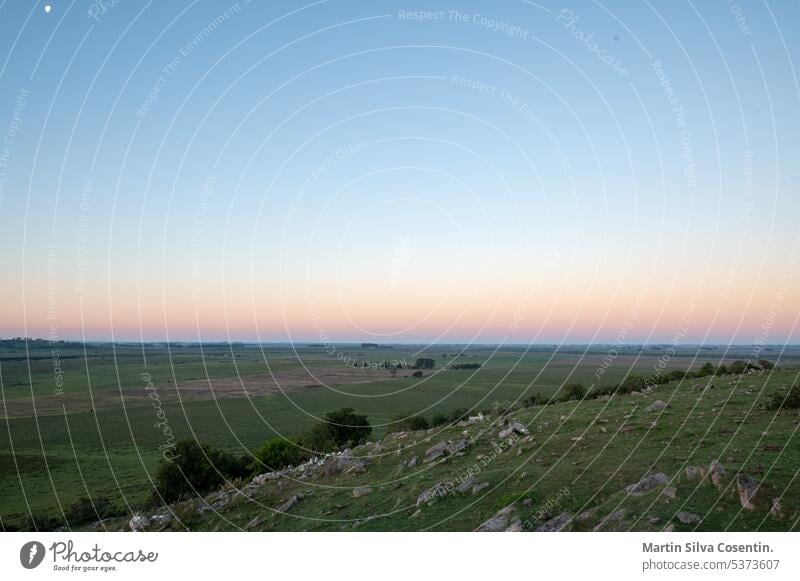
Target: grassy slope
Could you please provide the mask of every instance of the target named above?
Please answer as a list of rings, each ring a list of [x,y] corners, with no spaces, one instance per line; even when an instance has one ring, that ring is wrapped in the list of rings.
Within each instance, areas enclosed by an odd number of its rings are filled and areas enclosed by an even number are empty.
[[[531,437],[508,448],[484,465],[478,455],[492,456],[499,429],[488,422],[384,440],[379,449],[371,445],[358,448],[357,455],[374,455],[366,473],[329,476],[318,474],[306,480],[279,479],[247,491],[248,498],[231,494],[229,502],[217,511],[199,512],[200,499],[170,507],[177,517],[154,528],[208,530],[262,530],[471,530],[509,504],[526,529],[535,529],[549,517],[566,511],[573,516],[597,507],[593,515],[570,525],[574,530],[592,530],[607,516],[616,513],[620,519],[603,525],[610,530],[660,530],[671,524],[677,530],[794,530],[800,510],[800,454],[797,411],[773,412],[763,408],[770,396],[799,381],[796,369],[761,375],[731,376],[669,383],[644,396],[630,395],[603,401],[572,402],[529,408],[516,412],[513,418],[529,426]],[[439,482],[458,481],[460,475],[479,465],[476,482],[487,481],[491,485],[477,495],[447,494],[415,514],[418,495]],[[444,439],[470,438],[471,444],[463,456],[451,456],[441,463],[402,468],[402,463]],[[638,498],[624,493],[623,488],[656,471],[667,473],[677,491],[675,500],[662,494],[663,486]],[[722,492],[709,483],[686,480],[686,465],[707,465],[717,458],[727,470]],[[732,480],[739,470],[761,482],[753,511],[742,509]],[[703,520],[698,524],[684,525],[675,518],[679,510],[695,513]],[[273,510],[298,492],[305,496],[284,515]],[[781,497],[785,515],[778,519],[768,512],[773,497]],[[670,402],[664,413],[643,410],[655,398]],[[371,487],[373,492],[355,499],[351,492],[356,487]],[[105,523],[109,529],[124,529],[127,518]],[[217,493],[208,497],[210,503],[221,498]],[[651,523],[649,517],[658,517],[659,523]]]

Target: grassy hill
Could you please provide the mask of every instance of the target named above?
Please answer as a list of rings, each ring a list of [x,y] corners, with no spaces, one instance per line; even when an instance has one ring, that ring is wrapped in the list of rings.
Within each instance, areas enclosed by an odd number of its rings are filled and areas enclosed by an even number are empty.
[[[535,406],[432,430],[389,434],[382,439],[355,448],[348,454],[330,457],[278,474],[262,475],[250,481],[232,482],[212,494],[145,512],[132,524],[147,530],[345,530],[370,531],[445,530],[701,530],[797,530],[800,513],[800,458],[798,410],[769,410],[774,394],[784,395],[798,380],[798,370],[786,369],[736,375],[677,381],[658,386],[648,393]],[[89,526],[125,531],[131,526],[131,515]],[[668,404],[661,410],[647,411],[656,400]]]

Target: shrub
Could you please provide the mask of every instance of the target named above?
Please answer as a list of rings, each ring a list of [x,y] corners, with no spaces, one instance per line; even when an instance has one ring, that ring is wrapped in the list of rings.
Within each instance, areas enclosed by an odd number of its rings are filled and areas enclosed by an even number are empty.
[[[778,392],[774,393],[770,402],[768,405],[769,409],[777,410],[778,409],[800,409],[800,386],[794,384],[784,396],[784,392]]]
[[[563,394],[562,396],[564,400],[580,400],[584,398],[586,394],[586,390],[582,384],[578,383],[568,384],[563,387]]]
[[[346,447],[356,446],[364,442],[371,433],[372,429],[365,415],[356,414],[352,408],[343,408],[337,411],[326,413],[325,421],[317,424],[308,432],[301,437],[303,445],[319,453],[329,452]]]
[[[121,510],[115,508],[107,498],[101,497],[93,499],[86,497],[82,497],[70,506],[66,513],[67,520],[71,526],[76,526],[101,520],[121,514]]]
[[[304,447],[316,453],[326,453],[336,451],[338,447],[332,432],[325,423],[320,422],[314,426],[311,430],[302,435],[300,439]]]
[[[274,437],[266,442],[254,452],[255,459],[251,464],[251,470],[256,471],[266,468],[273,471],[279,470],[288,466],[300,464],[309,457],[307,453],[297,442],[278,437]]]
[[[416,378],[420,378],[424,375],[422,371],[416,371],[411,375]]]
[[[154,495],[162,497],[168,503],[184,496],[207,492],[217,487],[227,478],[240,478],[250,473],[248,465],[243,459],[218,450],[209,445],[204,445],[192,440],[184,440],[176,444],[174,459],[160,461],[156,474]]]
[[[406,425],[410,431],[426,430],[430,427],[429,423],[424,416],[414,416],[406,419]]]
[[[435,366],[435,360],[428,358],[418,358],[415,363],[414,369],[433,369]]]

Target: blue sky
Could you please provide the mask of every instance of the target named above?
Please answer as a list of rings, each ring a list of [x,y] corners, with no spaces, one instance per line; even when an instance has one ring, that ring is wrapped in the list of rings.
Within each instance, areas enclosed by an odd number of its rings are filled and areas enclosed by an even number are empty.
[[[800,101],[795,65],[800,4],[793,2],[454,2],[85,2],[28,2],[7,0],[0,5],[0,129],[10,141],[0,177],[0,223],[4,301],[0,335],[46,335],[55,318],[59,335],[98,338],[245,338],[314,340],[322,327],[341,341],[387,336],[395,340],[507,340],[510,321],[524,304],[527,316],[514,341],[600,341],[614,338],[636,296],[646,304],[637,315],[636,340],[670,340],[692,294],[700,293],[691,339],[750,342],[778,301],[783,314],[768,336],[774,342],[799,338],[792,319],[800,308],[793,272],[800,203],[798,192]],[[322,323],[309,314],[320,308]]]

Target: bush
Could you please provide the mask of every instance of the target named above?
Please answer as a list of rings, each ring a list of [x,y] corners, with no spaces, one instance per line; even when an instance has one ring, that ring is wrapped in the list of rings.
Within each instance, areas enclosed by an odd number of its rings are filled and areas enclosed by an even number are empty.
[[[563,393],[562,397],[565,401],[572,400],[580,400],[584,398],[586,394],[586,390],[582,384],[578,383],[568,384],[563,387]]]
[[[284,468],[290,466],[298,465],[308,458],[308,454],[297,442],[278,437],[274,437],[266,442],[254,452],[255,459],[251,464],[252,471],[259,471],[265,468],[272,471],[276,471]]]
[[[92,499],[86,497],[82,497],[68,508],[65,515],[70,526],[79,526],[83,524],[94,522],[118,515],[122,513],[121,509],[116,509],[108,499],[103,497]]]
[[[318,453],[328,453],[346,447],[352,447],[363,443],[371,433],[372,429],[365,415],[356,414],[352,408],[343,408],[336,411],[327,413],[324,422],[317,423],[312,429],[300,438],[304,446]]]
[[[209,445],[202,445],[193,440],[177,442],[173,461],[160,460],[156,475],[154,496],[163,498],[165,502],[172,502],[184,496],[208,492],[221,485],[226,478],[242,478],[251,472],[244,459],[218,450]]]
[[[418,358],[415,363],[414,369],[433,369],[435,366],[435,360],[428,358]]]
[[[778,392],[774,393],[768,407],[770,409],[776,410],[781,409],[800,409],[800,386],[794,385],[789,389],[788,393]]]
[[[411,375],[416,378],[420,378],[424,375],[422,371],[416,371]]]

